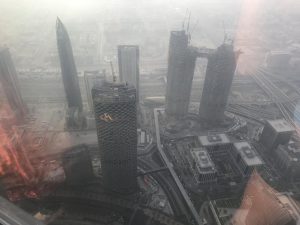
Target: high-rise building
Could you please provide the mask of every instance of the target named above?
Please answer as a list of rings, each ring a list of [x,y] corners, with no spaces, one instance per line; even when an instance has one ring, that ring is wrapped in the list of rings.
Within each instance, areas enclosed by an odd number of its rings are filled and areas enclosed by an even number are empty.
[[[139,46],[135,45],[119,45],[118,48],[118,61],[119,71],[120,81],[134,86],[136,90],[137,96],[137,102],[139,99]]]
[[[243,173],[244,176],[250,176],[256,168],[256,170],[258,170],[262,167],[264,163],[256,151],[248,142],[243,141],[241,142],[237,142],[233,144],[233,148],[230,152],[235,161],[240,169]]]
[[[193,49],[188,46],[189,40],[188,34],[184,31],[171,31],[169,46],[168,70],[167,77],[166,104],[166,112],[168,116],[173,116],[178,118],[183,117],[187,114],[189,106],[190,97],[193,78],[197,53],[193,51]]]
[[[215,52],[208,56],[208,60],[205,79],[199,110],[200,118],[207,122],[212,123],[217,123],[221,122],[224,118],[224,112],[226,108],[227,103],[236,67],[236,55],[233,49],[232,45],[227,44],[223,43],[220,47],[219,46]]]
[[[209,154],[206,148],[202,147],[198,148],[192,148],[190,152],[190,160],[193,164],[193,169],[198,173],[196,174],[198,182],[205,183],[210,183],[216,181],[217,176],[216,178],[217,171],[216,167]]]
[[[260,142],[264,145],[267,150],[275,150],[280,144],[283,145],[288,143],[292,135],[295,130],[286,120],[282,119],[279,119],[275,120],[267,120],[260,137]]]
[[[0,48],[0,86],[1,84],[0,92],[2,97],[4,97],[1,101],[0,107],[2,108],[5,105],[9,106],[9,110],[14,113],[14,117],[16,117],[16,119],[21,119],[24,115],[26,112],[26,107],[22,99],[22,98],[18,81],[17,73],[15,68],[10,54],[8,48]]]
[[[82,112],[82,99],[78,80],[77,71],[73,55],[73,51],[68,33],[65,27],[62,23],[59,18],[57,18],[56,29],[57,40],[57,44],[60,62],[63,82],[67,101],[69,108],[75,108]]]
[[[92,90],[92,94],[97,131],[98,141],[100,151],[101,163],[101,167],[103,178],[103,185],[109,190],[125,194],[134,192],[137,188],[137,115],[136,102],[136,91],[134,87],[129,85],[104,82],[102,85],[93,87]]]

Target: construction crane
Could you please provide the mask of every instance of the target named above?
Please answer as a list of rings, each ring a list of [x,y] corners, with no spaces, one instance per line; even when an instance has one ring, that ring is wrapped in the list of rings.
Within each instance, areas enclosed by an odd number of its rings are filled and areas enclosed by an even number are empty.
[[[111,60],[110,62],[111,70],[113,78],[113,82],[115,83],[117,79],[116,75],[115,74],[113,64]]]

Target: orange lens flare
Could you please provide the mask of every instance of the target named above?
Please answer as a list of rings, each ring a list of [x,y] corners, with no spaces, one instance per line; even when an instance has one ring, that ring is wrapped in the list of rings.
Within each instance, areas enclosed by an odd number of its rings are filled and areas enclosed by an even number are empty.
[[[31,146],[31,138],[30,134],[26,134],[22,129],[17,129],[16,124],[16,119],[13,112],[7,105],[3,104],[0,110],[1,117],[0,122],[0,170],[1,182],[5,188],[15,185],[18,186],[31,185],[38,180],[36,178],[36,173],[31,163],[28,158],[28,151]],[[6,181],[10,178],[10,182]]]

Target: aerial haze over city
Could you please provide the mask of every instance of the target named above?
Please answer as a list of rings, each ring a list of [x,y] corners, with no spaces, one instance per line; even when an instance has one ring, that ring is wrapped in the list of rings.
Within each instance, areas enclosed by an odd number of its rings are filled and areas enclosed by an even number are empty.
[[[297,225],[300,219],[300,2],[296,0],[155,0],[151,1],[143,0],[0,0],[0,224],[99,225],[174,225]]]

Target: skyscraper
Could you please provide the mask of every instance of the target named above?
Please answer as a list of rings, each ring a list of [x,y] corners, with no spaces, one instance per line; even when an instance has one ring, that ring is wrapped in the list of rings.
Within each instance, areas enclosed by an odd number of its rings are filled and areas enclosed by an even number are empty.
[[[21,119],[24,115],[26,111],[26,107],[22,99],[22,98],[18,81],[17,73],[15,68],[10,54],[8,49],[6,48],[0,48],[0,82],[1,86],[0,91],[3,92],[1,95],[5,99],[1,99],[1,108],[3,105],[5,100],[10,109],[15,115],[16,119]]]
[[[101,159],[101,167],[103,178],[103,185],[109,190],[125,194],[134,192],[137,188],[137,182],[136,178],[137,174],[137,125],[136,102],[136,92],[134,87],[129,85],[104,82],[102,85],[93,87],[92,90],[92,94],[97,131],[98,141]]]
[[[57,40],[57,44],[60,61],[62,75],[65,92],[68,105],[69,108],[75,108],[82,112],[82,101],[79,84],[78,80],[77,71],[73,55],[73,52],[71,44],[68,33],[65,27],[62,23],[59,18],[57,18],[56,29]]]
[[[168,116],[173,116],[178,118],[183,117],[187,114],[189,105],[192,84],[197,54],[188,46],[189,38],[185,31],[172,31],[171,33],[169,45],[168,71],[167,76],[166,106],[166,112]]]
[[[136,90],[137,96],[137,100],[139,100],[139,46],[135,45],[119,45],[118,48],[118,61],[119,71],[120,81],[134,86]]]
[[[224,43],[213,53],[209,57],[208,55],[208,60],[205,79],[199,110],[200,118],[208,122],[217,123],[221,122],[224,118],[224,113],[227,103],[236,67],[236,55],[233,49],[233,45],[226,44]]]

